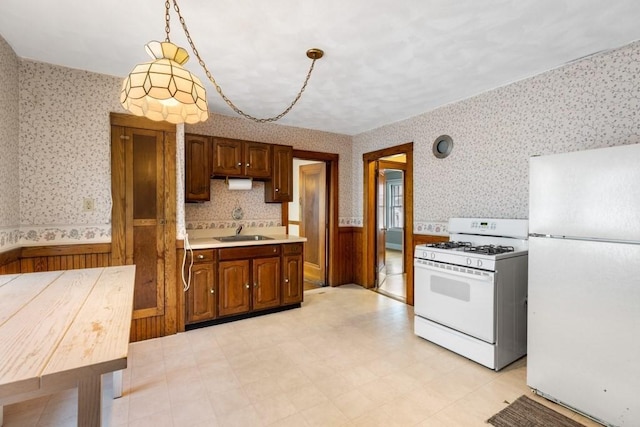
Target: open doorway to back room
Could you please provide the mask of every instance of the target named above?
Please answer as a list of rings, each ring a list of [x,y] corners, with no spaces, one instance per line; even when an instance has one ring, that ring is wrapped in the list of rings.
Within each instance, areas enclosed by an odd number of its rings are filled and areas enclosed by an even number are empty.
[[[377,209],[376,214],[376,228],[377,232],[376,245],[376,263],[377,267],[376,290],[386,295],[406,302],[406,278],[404,262],[404,188],[406,155],[402,154],[382,158],[377,161],[376,190]]]
[[[413,306],[413,180],[413,142],[400,145],[363,154],[364,184],[363,192],[364,208],[364,235],[362,252],[363,260],[362,272],[364,286],[380,292],[385,292],[385,285],[392,285],[390,271],[394,272],[396,283],[393,291],[388,294]],[[397,241],[388,248],[387,241],[390,229],[397,230],[401,236],[400,243],[401,250],[397,250]],[[401,175],[393,176],[394,180],[401,176],[401,183],[396,181],[387,186],[387,175],[393,170],[401,171]],[[399,260],[403,268],[395,267],[395,260]],[[390,266],[394,261],[394,267]]]

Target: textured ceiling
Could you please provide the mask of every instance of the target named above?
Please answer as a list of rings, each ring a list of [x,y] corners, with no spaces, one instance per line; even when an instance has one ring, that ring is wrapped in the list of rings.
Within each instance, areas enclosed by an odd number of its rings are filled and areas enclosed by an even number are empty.
[[[304,53],[311,47],[324,48],[326,57],[316,62],[315,71],[299,104],[278,123],[351,135],[395,122],[521,79],[555,68],[578,58],[640,39],[640,2],[636,0],[321,0],[180,0],[179,5],[198,50],[226,94],[244,111],[258,117],[275,116],[287,107],[299,89],[310,64]],[[164,0],[91,1],[81,0],[0,0],[0,33],[20,57],[106,74],[124,77],[136,63],[147,61],[144,45],[151,40],[164,40]],[[205,82],[212,111],[234,116],[209,82]],[[172,9],[171,41],[190,50],[176,16]],[[202,71],[193,55],[186,66],[205,81]]]

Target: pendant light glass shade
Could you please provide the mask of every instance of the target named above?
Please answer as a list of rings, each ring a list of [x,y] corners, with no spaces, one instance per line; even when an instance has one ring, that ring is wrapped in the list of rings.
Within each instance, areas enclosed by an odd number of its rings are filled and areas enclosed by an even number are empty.
[[[155,60],[135,66],[123,83],[120,99],[121,103],[125,109],[138,116],[143,116],[156,121],[165,121],[176,124],[181,123],[191,124],[205,121],[208,117],[208,110],[206,98],[206,92],[200,80],[181,66],[188,61],[189,56],[185,49],[179,47],[169,42],[152,41],[146,45],[146,51]]]

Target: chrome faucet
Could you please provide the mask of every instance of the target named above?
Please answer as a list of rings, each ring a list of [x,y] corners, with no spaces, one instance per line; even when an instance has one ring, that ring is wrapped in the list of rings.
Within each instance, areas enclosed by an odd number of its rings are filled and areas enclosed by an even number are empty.
[[[240,225],[236,228],[235,233],[237,235],[239,235],[241,232],[243,228],[243,225]]]

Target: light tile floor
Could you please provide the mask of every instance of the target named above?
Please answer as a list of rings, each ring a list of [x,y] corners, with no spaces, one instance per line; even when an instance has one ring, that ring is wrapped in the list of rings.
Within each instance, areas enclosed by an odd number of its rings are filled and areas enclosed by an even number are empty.
[[[129,366],[124,373],[124,396],[113,401],[110,376],[103,380],[103,425],[112,426],[458,426],[486,426],[485,420],[522,394],[531,394],[525,383],[526,362],[524,358],[497,373],[415,336],[413,332],[413,307],[354,285],[335,288],[323,288],[306,292],[302,308],[131,344]],[[77,391],[69,391],[5,407],[5,426],[76,426]],[[587,425],[596,425],[583,417],[534,396],[538,400]]]

